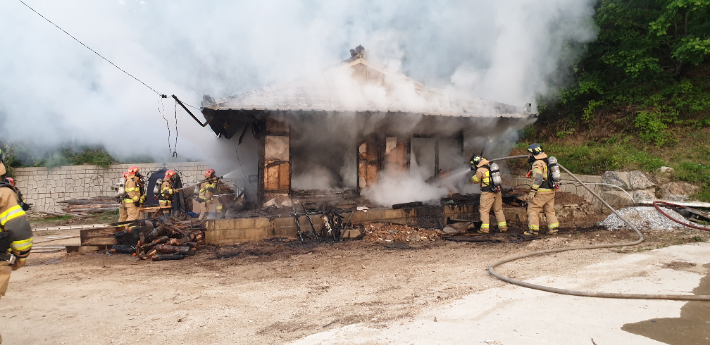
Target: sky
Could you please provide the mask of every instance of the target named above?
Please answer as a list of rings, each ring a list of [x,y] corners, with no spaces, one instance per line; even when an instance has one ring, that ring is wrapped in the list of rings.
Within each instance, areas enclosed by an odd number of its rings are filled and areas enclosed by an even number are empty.
[[[161,93],[175,95],[198,108],[204,94],[221,98],[292,80],[326,69],[349,57],[349,49],[361,44],[369,51],[369,59],[433,87],[456,90],[477,97],[521,106],[541,96],[552,96],[569,81],[570,64],[584,50],[584,43],[594,40],[597,32],[591,19],[595,0],[534,0],[464,1],[424,0],[420,1],[366,0],[361,1],[275,0],[248,1],[24,0],[28,5],[110,60]],[[54,147],[68,143],[102,145],[115,157],[151,156],[158,161],[189,160],[219,161],[220,143],[209,128],[200,127],[169,98],[161,100],[156,93],[104,61],[16,0],[1,1],[0,7],[0,140],[28,141],[42,147]],[[171,148],[175,144],[176,120],[179,133],[178,158],[171,158]],[[168,127],[172,136],[168,145]]]

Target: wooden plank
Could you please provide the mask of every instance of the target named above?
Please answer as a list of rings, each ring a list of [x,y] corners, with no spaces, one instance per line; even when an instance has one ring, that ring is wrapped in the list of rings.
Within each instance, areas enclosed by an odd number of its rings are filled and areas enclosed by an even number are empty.
[[[279,190],[290,190],[290,164],[286,163],[287,164],[281,164],[279,167],[279,187],[278,185]]]
[[[122,230],[122,227],[115,227],[111,226],[113,227],[109,227],[94,229],[84,229],[80,230],[80,243],[83,245],[107,245],[116,244],[114,233]]]

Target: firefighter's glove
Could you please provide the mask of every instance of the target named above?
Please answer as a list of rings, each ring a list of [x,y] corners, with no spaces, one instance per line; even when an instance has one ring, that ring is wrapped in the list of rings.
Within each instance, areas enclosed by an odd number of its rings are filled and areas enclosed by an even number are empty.
[[[131,199],[135,202],[138,202],[139,201],[139,197],[137,196],[135,196]]]
[[[528,195],[527,201],[528,199],[528,201],[532,201],[534,198],[536,194],[536,191],[531,191]]]
[[[140,203],[144,203],[146,198],[146,195],[142,195],[140,198]]]

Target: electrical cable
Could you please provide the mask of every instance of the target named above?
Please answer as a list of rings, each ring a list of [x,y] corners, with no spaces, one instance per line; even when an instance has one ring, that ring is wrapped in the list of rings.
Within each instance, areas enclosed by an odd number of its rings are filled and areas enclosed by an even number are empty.
[[[177,146],[179,134],[178,127],[177,108],[177,103],[178,102],[174,101],[174,107],[175,127],[176,133],[175,144],[174,142],[172,157],[177,158]]]
[[[17,0],[21,3],[26,7],[35,13],[43,19],[57,28],[73,39],[84,47],[122,72],[143,85],[158,95],[162,98],[167,98],[167,95],[160,92],[155,89],[125,70],[120,67],[113,62],[96,51],[56,24],[37,11],[22,0]],[[201,110],[187,103],[183,102],[184,104],[197,110]]]
[[[710,301],[710,295],[683,295],[661,294],[630,294],[582,291],[567,289],[562,289],[529,283],[498,274],[494,269],[503,264],[525,258],[552,253],[557,253],[575,250],[586,250],[638,245],[644,241],[643,235],[635,225],[620,215],[617,211],[561,164],[557,165],[567,173],[581,185],[635,231],[640,238],[636,241],[625,243],[569,247],[537,251],[519,255],[503,259],[492,264],[488,269],[489,273],[498,279],[515,285],[548,292],[574,296],[603,298],[636,299],[672,300],[685,301]],[[526,156],[512,156],[495,159],[500,160],[528,157]]]
[[[165,121],[168,132],[168,138],[167,138],[169,149],[169,151],[172,155],[173,150],[172,149],[170,140],[171,136],[170,128],[169,126],[169,122],[165,116],[164,113],[164,104],[161,97],[160,99],[159,97],[159,102],[158,109],[159,113]],[[161,105],[162,107],[162,112],[161,109]]]
[[[243,173],[245,178],[250,185],[255,186],[250,180],[248,175],[246,173],[244,169],[240,160],[238,150],[235,150],[236,156],[241,169]]]
[[[684,223],[674,218],[669,215],[658,206],[659,204],[663,204],[663,205],[689,209],[694,210],[693,208],[662,201],[653,201],[653,205],[656,209],[656,210],[669,219],[679,224],[692,228],[705,231],[710,231],[710,227],[703,227],[692,224]]]

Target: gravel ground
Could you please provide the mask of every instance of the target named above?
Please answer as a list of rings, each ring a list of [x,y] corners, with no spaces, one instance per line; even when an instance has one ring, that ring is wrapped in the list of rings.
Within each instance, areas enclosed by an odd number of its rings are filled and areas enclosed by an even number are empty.
[[[628,207],[617,211],[640,229],[667,230],[675,230],[685,228],[684,226],[673,221],[667,218],[659,212],[653,207]],[[603,221],[596,224],[609,230],[629,229],[628,225],[615,214],[611,214]],[[681,215],[670,209],[660,208],[670,216],[682,222],[688,222]]]

